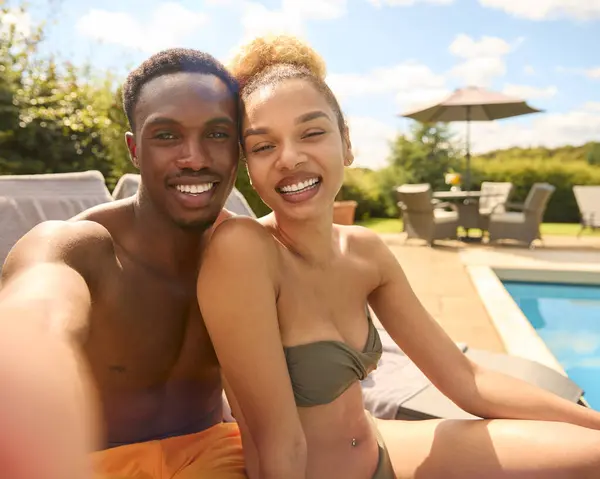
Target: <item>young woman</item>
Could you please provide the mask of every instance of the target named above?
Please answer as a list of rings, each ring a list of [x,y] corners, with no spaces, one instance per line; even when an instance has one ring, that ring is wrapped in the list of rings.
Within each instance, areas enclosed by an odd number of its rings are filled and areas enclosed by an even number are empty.
[[[226,220],[216,230],[206,252],[198,282],[198,300],[223,371],[226,390],[241,431],[251,479],[391,478],[396,477],[459,478],[533,477],[537,478],[600,477],[600,415],[515,379],[482,369],[464,356],[417,299],[395,257],[377,235],[361,227],[332,225],[333,201],[342,184],[344,168],[353,162],[349,133],[338,102],[324,81],[326,67],[313,50],[292,37],[258,38],[241,50],[232,68],[240,83],[242,104],[240,139],[253,187],[274,212],[256,221],[245,217]],[[364,411],[359,381],[375,368],[382,351],[378,334],[364,308],[368,302],[393,339],[443,393],[465,410],[489,420],[467,421],[436,420],[411,422],[375,420]]]

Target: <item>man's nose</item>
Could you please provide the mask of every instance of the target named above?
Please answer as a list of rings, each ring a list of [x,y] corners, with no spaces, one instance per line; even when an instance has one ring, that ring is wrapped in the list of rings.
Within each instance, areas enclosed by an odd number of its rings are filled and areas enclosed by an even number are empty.
[[[182,169],[189,169],[197,171],[211,165],[211,159],[201,142],[196,139],[191,139],[183,143],[181,153],[177,160],[177,166]]]

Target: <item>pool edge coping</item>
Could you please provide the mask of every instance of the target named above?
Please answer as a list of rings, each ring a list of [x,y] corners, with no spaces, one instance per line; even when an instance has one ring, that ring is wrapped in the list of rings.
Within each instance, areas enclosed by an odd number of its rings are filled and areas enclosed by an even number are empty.
[[[533,281],[537,274],[544,273],[547,282],[548,270],[537,268],[522,268],[518,269],[510,268],[494,267],[486,265],[465,265],[466,269],[483,304],[508,354],[538,362],[555,370],[564,376],[568,376],[565,370],[536,331],[502,283],[500,276],[505,280],[526,280]],[[499,276],[497,272],[501,272]]]

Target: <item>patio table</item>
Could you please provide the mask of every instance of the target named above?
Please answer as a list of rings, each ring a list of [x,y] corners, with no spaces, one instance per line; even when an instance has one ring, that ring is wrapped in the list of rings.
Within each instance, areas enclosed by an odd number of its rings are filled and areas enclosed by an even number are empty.
[[[469,236],[469,229],[475,228],[479,228],[479,210],[478,199],[482,196],[481,191],[437,191],[432,194],[433,198],[441,200],[456,202],[459,216],[459,225],[463,227],[466,231],[467,239]]]
[[[464,191],[461,190],[457,191],[439,191],[433,192],[433,198],[439,199],[450,200],[462,200],[474,198],[477,199],[481,197],[481,191]]]

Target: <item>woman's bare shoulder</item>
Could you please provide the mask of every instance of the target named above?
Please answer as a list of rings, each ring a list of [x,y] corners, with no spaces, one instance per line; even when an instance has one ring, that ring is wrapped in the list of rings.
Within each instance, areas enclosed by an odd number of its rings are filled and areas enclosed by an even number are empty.
[[[336,226],[342,240],[346,245],[347,249],[354,254],[373,256],[373,254],[380,253],[389,249],[383,240],[380,235],[369,229],[362,226],[354,225],[349,226]]]
[[[276,245],[272,235],[269,230],[255,219],[250,217],[242,216],[233,216],[222,221],[215,229],[210,239],[205,255],[218,255],[225,261],[243,260],[246,259],[250,260],[254,263],[259,260],[272,262],[276,257],[277,253]]]

